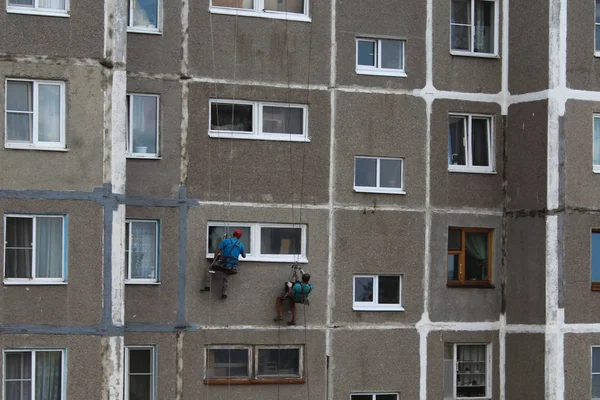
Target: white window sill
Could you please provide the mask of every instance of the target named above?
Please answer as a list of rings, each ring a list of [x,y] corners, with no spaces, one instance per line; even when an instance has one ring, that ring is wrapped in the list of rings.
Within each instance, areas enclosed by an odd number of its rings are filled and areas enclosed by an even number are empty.
[[[253,10],[218,7],[211,6],[209,9],[211,13],[218,14],[233,15],[264,18],[279,19],[302,22],[311,22],[311,18],[304,14],[269,11],[258,12]]]
[[[8,149],[27,150],[50,151],[66,152],[70,151],[66,148],[52,147],[46,147],[29,144],[15,143],[5,143],[5,148]]]
[[[150,154],[152,155],[140,153],[129,153],[125,155],[127,159],[143,159],[156,160],[160,160],[163,158],[162,157],[155,154]]]
[[[127,32],[130,33],[148,34],[155,35],[162,35],[162,31],[158,29],[153,28],[133,27],[127,27]]]
[[[407,77],[407,75],[404,71],[400,70],[393,70],[373,69],[355,69],[356,73],[362,75],[380,76],[399,77]]]
[[[65,11],[42,9],[36,9],[24,7],[12,6],[7,6],[6,10],[7,13],[32,15],[43,16],[58,17],[69,18],[70,16],[69,11]]]
[[[355,192],[364,193],[388,194],[393,194],[406,195],[406,192],[404,190],[400,189],[383,188],[379,188],[355,187],[354,190]]]
[[[151,279],[126,279],[124,284],[131,285],[159,285],[162,283],[161,282]]]
[[[61,281],[55,280],[32,279],[4,278],[4,285],[7,286],[11,285],[18,286],[27,286],[48,285],[67,285],[67,282],[62,280]]]
[[[498,54],[488,53],[481,53],[465,51],[452,50],[451,49],[450,54],[454,56],[459,56],[472,57],[481,58],[500,59],[500,57]]]
[[[356,311],[398,311],[402,312],[406,310],[400,305],[355,305],[357,304],[353,305],[353,310]]]
[[[593,172],[596,173],[600,173],[600,165],[594,165],[593,168]]]
[[[291,263],[295,262],[302,263],[308,263],[308,259],[304,256],[288,256],[290,255],[282,256],[274,256],[276,255],[268,256],[252,256],[248,254],[246,258],[239,257],[238,261],[239,263],[250,262],[270,262]],[[214,254],[207,254],[206,259],[214,259]]]
[[[600,57],[600,52],[595,52],[594,55],[594,57]]]
[[[239,133],[219,132],[213,131],[209,131],[208,135],[212,138],[236,139],[249,140],[275,141],[298,142],[310,142],[311,138],[303,135],[295,134],[271,134]]]
[[[466,173],[485,174],[489,174],[493,175],[497,174],[497,172],[491,169],[478,169],[466,167],[457,167],[449,166],[448,171],[451,172]]]

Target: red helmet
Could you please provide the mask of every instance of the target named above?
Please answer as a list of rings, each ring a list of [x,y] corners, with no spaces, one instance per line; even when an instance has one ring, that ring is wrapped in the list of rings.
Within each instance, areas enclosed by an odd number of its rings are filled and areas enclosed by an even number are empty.
[[[242,235],[242,231],[240,229],[236,229],[233,233],[233,236],[236,237],[241,237]]]

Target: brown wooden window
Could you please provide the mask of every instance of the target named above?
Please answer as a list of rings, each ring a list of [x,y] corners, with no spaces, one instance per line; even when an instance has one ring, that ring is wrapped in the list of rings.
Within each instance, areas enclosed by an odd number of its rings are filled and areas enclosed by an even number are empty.
[[[492,246],[493,230],[484,228],[462,228],[450,227],[448,230],[448,252],[447,261],[448,267],[447,286],[461,286],[492,287],[491,283],[492,269]]]

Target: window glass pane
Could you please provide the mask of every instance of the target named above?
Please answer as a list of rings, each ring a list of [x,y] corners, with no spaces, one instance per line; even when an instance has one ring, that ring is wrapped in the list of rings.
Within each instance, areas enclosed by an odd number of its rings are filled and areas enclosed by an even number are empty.
[[[144,153],[157,154],[157,113],[158,97],[154,96],[150,96],[130,95],[130,101],[133,101],[131,124],[131,130],[133,147],[130,151],[133,153]]]
[[[592,372],[595,373],[600,373],[600,347],[592,347]]]
[[[243,377],[248,377],[248,349],[209,349],[207,353],[207,377],[212,378]]]
[[[208,251],[210,253],[214,253],[224,238],[225,233],[227,233],[228,237],[232,237],[233,232],[238,229],[242,231],[242,237],[240,240],[244,246],[244,248],[247,254],[250,254],[251,242],[250,227],[242,227],[232,225],[228,226],[209,226]]]
[[[472,118],[472,144],[471,142],[472,150],[472,164],[475,166],[490,166],[488,147],[488,119],[476,118]]]
[[[377,159],[371,158],[355,158],[355,186],[360,187],[377,187]]]
[[[454,399],[454,376],[456,376],[455,366],[454,359],[454,345],[450,343],[445,343],[444,346],[443,376],[444,382],[443,389],[444,387],[444,399]]]
[[[32,276],[33,232],[33,219],[29,218],[22,218],[6,217],[5,271],[6,278],[29,278]]]
[[[595,21],[596,23],[600,23],[600,0],[596,0],[595,3]]]
[[[448,159],[449,165],[466,165],[465,148],[466,143],[465,138],[466,118],[462,117],[449,117],[449,148]]]
[[[399,292],[400,286],[400,276],[379,276],[378,281],[378,304],[400,304],[400,296]]]
[[[494,26],[495,22],[495,2],[490,1],[476,0],[475,3],[475,27],[474,52],[487,53],[494,53],[495,30]]]
[[[465,235],[465,246],[466,250],[465,259],[465,280],[488,280],[488,232],[467,232]]]
[[[381,40],[381,68],[396,69],[402,69],[402,61],[401,57],[402,49],[402,41],[396,40]]]
[[[358,40],[357,50],[358,54],[357,57],[357,61],[358,65],[367,66],[372,66],[372,67],[376,66],[375,62],[376,58],[376,43],[373,41]]]
[[[592,375],[592,398],[595,399],[600,399],[600,374],[595,374],[597,375]]]
[[[7,141],[24,142],[32,142],[32,136],[33,114],[21,114],[7,113]]]
[[[26,6],[33,7],[34,3],[33,4],[34,0],[9,0],[9,5],[24,6]]]
[[[138,27],[156,29],[158,26],[158,0],[129,0],[133,2],[133,26]]]
[[[33,111],[32,97],[33,89],[32,91],[33,84],[32,82],[12,81],[7,81],[7,103],[6,107],[7,111]]]
[[[600,117],[595,117],[594,120],[593,144],[593,165],[600,165]],[[596,33],[600,32],[598,25],[596,28]],[[597,40],[596,44],[600,45],[600,41]]]
[[[457,50],[462,50],[469,51],[471,46],[470,47],[471,37],[471,26],[453,25],[451,27],[451,43],[452,49]]]
[[[263,106],[263,132],[268,133],[302,134],[303,134],[303,109],[298,108]]]
[[[301,228],[272,228],[266,227],[261,229],[261,254],[301,254]]]
[[[373,278],[369,277],[354,277],[354,301],[359,302],[373,302]]]
[[[351,400],[373,400],[373,396],[370,394],[352,394],[351,396]]]
[[[397,400],[397,395],[395,394],[380,394],[375,396],[375,400]]]
[[[304,13],[304,0],[265,0],[264,3],[265,10],[285,12],[294,13],[300,13],[300,14]]]
[[[212,5],[215,6],[224,7],[239,8],[252,9],[254,8],[254,4],[253,0],[212,0]]]
[[[470,24],[470,18],[471,14],[470,10],[471,0],[452,0],[451,5],[451,22],[461,24]]]
[[[151,373],[152,369],[152,349],[139,349],[129,348],[129,373]]]
[[[243,104],[211,103],[211,130],[216,130],[242,132],[253,132],[253,105]]]
[[[5,369],[6,379],[31,379],[31,352],[6,352],[5,357],[6,362]]]
[[[595,49],[596,51],[600,51],[600,25],[595,25]]]
[[[459,255],[455,254],[450,254],[447,256],[448,270],[448,275],[447,279],[451,281],[454,280],[459,280]]]
[[[33,219],[31,218],[6,217],[6,237],[5,239],[7,247],[27,248],[31,248],[32,243]]]
[[[54,217],[36,217],[36,276],[46,278],[59,278],[62,276],[63,262],[63,219]]]
[[[152,400],[151,394],[152,392],[152,375],[129,375],[129,400]]]
[[[65,10],[65,0],[38,0],[38,4],[39,8],[58,10]]]
[[[60,111],[61,101],[60,94],[61,88],[57,85],[52,85],[41,84],[37,86],[39,91],[38,107],[38,140],[44,142],[60,142]]]
[[[131,279],[155,279],[157,267],[157,243],[156,230],[157,226],[155,222],[135,222],[131,221],[130,226],[132,239],[131,258]]]
[[[462,345],[457,347],[457,397],[485,397],[487,384],[486,373],[487,364],[486,359],[486,345]]]
[[[300,376],[299,368],[300,358],[300,349],[258,349],[258,375],[269,375]]]
[[[596,282],[600,281],[600,232],[593,232],[591,242],[592,249],[591,254],[592,258],[591,263],[591,269],[592,281]]]
[[[402,177],[402,160],[380,159],[380,187],[393,188],[402,188],[402,183],[401,181]]]
[[[51,352],[36,352],[35,385],[35,400],[60,400],[61,398],[62,352],[53,351]]]
[[[448,231],[448,250],[461,250],[462,244],[461,245],[462,237],[462,230],[460,229],[455,229],[449,228]]]

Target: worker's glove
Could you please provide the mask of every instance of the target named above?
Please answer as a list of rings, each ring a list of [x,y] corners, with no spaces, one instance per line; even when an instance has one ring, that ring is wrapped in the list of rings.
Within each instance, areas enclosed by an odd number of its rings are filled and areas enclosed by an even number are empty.
[[[300,269],[301,274],[304,275],[305,273],[303,269]]]
[[[290,288],[292,287],[292,283],[288,281],[289,282],[286,282],[287,287]]]

